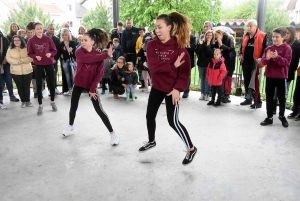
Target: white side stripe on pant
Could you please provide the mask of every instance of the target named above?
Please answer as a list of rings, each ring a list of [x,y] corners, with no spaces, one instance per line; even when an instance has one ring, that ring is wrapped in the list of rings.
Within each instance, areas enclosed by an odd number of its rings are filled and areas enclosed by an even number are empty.
[[[98,94],[100,94],[98,89],[96,89],[96,93],[98,98],[99,106],[100,108],[103,113],[103,115],[104,113],[109,120],[108,116],[103,109],[100,99],[100,95]]]
[[[185,132],[184,132],[179,123],[178,119],[178,115],[179,111],[178,110],[178,106],[175,106],[173,120],[175,126],[177,131],[179,134],[181,138],[186,145],[189,151],[190,147],[191,148],[187,139],[186,136]]]

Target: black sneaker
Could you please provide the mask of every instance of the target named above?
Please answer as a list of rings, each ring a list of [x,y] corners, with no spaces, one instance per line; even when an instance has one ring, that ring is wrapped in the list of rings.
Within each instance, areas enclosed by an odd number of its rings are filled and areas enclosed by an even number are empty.
[[[155,141],[152,143],[148,142],[144,142],[144,146],[142,146],[139,150],[140,152],[148,150],[156,146],[156,142]]]
[[[214,101],[210,101],[206,104],[209,105],[214,105]]]
[[[243,106],[244,105],[251,105],[252,103],[252,101],[247,99],[239,104],[241,105]]]
[[[299,114],[297,112],[293,112],[291,113],[286,117],[289,119],[293,119]]]
[[[251,107],[249,108],[253,109],[257,109],[262,107],[262,104],[255,104],[257,105],[253,104],[249,106]],[[256,106],[256,107],[255,108],[255,106]]]
[[[289,126],[289,125],[285,117],[283,116],[279,116],[279,120],[282,122],[282,126],[286,128]]]
[[[188,98],[189,94],[189,93],[184,92],[182,96],[182,98]]]
[[[228,93],[226,96],[225,94],[226,99],[226,103],[231,103],[230,96]]]
[[[215,105],[216,107],[221,105],[221,101],[218,101],[214,103],[214,107]]]
[[[260,123],[260,125],[264,126],[268,125],[273,124],[273,118],[266,118],[265,120]]]
[[[11,96],[10,97],[10,101],[15,102],[19,102],[19,99],[17,98],[13,95]]]
[[[187,154],[182,163],[183,165],[187,165],[193,161],[193,159],[197,152],[197,149],[194,145],[194,149],[195,150],[191,151],[188,150]]]
[[[38,97],[37,93],[34,93],[34,98],[38,98]]]
[[[300,121],[300,113],[299,113],[295,116],[294,120],[296,121]],[[2,104],[3,104],[3,103],[2,102]]]

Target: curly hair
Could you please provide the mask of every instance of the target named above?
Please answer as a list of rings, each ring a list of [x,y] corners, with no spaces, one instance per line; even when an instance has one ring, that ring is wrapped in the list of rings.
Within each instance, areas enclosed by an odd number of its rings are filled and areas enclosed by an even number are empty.
[[[107,46],[109,39],[108,35],[104,29],[101,29],[93,28],[89,30],[83,35],[88,35],[95,43],[94,42],[94,47],[97,49],[102,49],[106,47],[108,47]]]

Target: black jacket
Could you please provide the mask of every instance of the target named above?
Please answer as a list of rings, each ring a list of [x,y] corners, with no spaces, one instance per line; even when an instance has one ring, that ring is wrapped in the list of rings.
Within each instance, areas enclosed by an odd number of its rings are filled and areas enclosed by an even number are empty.
[[[55,45],[57,50],[59,50],[60,39],[56,36],[54,34],[51,38],[47,32],[44,34],[46,35],[52,39]],[[54,57],[54,59],[57,61],[60,57],[60,55],[57,51],[57,53]]]
[[[122,33],[118,32],[118,30],[119,29],[116,28],[112,29],[110,38],[112,42],[114,38],[118,38],[120,41],[120,45],[121,43],[121,39]]]
[[[69,47],[73,48],[72,51],[73,52],[69,54],[68,51],[67,51],[63,41],[61,42],[60,42],[58,50],[58,53],[59,57],[65,61],[71,58],[71,59],[76,60],[75,52],[76,50],[76,45],[74,41],[69,41]],[[63,58],[60,56],[63,55]]]
[[[205,42],[202,44],[197,43],[197,47],[195,51],[197,55],[198,58],[197,65],[201,67],[207,67],[209,63],[209,60],[210,62],[213,57],[214,52],[213,54],[215,44],[214,43],[209,45]]]
[[[6,58],[6,54],[9,47],[9,43],[8,39],[4,36],[2,32],[0,30],[0,42],[1,44],[1,39],[2,37],[3,45],[2,55],[1,56],[0,54],[0,59],[1,65],[4,59],[5,56]],[[1,51],[0,53],[1,54]]]
[[[128,86],[129,84],[136,85],[138,80],[138,79],[137,75],[135,71],[131,72],[124,72],[123,76],[125,79],[125,81],[123,83],[127,84]]]
[[[121,69],[117,67],[117,68],[116,70],[113,66],[110,79],[111,81],[111,85],[114,86],[122,86],[123,83],[121,79],[122,79],[123,76],[124,78],[124,71],[123,69],[124,67]]]
[[[295,75],[295,71],[297,70],[299,62],[300,56],[300,41],[296,39],[292,45],[291,44],[292,52],[292,58],[289,69],[288,73],[288,77],[287,81],[291,81],[294,80]]]
[[[119,46],[115,47],[113,47],[114,52],[113,53],[113,60],[116,61],[117,61],[117,60],[120,56],[124,56],[124,53],[122,48],[120,44]]]
[[[222,41],[222,45],[220,48],[218,42],[216,39],[215,43],[215,47],[218,48],[219,48],[222,50],[222,54],[225,60],[226,69],[230,71],[232,67],[233,66],[229,64],[231,63],[230,60],[230,53],[233,51],[235,51],[234,46],[234,42],[232,38],[226,35],[224,35]]]
[[[191,63],[191,67],[192,69],[195,65],[195,61],[194,63],[195,58],[194,57],[194,53],[196,46],[196,39],[194,35],[190,35],[190,47],[186,47],[187,52],[188,51],[190,58]]]
[[[133,26],[132,27],[131,29],[125,28],[122,33],[121,38],[121,45],[123,49],[124,53],[136,53],[135,46],[136,46],[136,42],[139,36],[139,29],[137,27]]]

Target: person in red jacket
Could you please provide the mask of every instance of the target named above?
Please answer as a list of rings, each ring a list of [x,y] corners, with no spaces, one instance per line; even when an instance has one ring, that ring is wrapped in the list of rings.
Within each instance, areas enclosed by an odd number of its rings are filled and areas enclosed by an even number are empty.
[[[96,111],[109,131],[111,135],[111,145],[116,145],[120,143],[112,127],[108,117],[104,111],[100,101],[100,97],[99,92],[96,88],[103,75],[104,71],[104,60],[112,56],[113,52],[111,45],[107,53],[101,53],[94,48],[94,44],[101,45],[105,48],[108,42],[108,35],[104,30],[100,29],[91,29],[83,35],[81,46],[75,53],[77,60],[77,64],[76,73],[74,77],[74,85],[71,98],[71,103],[69,115],[69,124],[63,132],[63,136],[67,136],[71,134],[75,126],[73,126],[80,97],[81,94],[85,89],[89,91],[89,95]]]
[[[180,93],[186,90],[189,83],[191,67],[189,55],[185,48],[189,40],[190,21],[187,17],[176,12],[173,12],[168,15],[164,14],[161,15],[156,18],[155,27],[157,38],[147,43],[147,56],[148,64],[152,77],[152,88],[149,96],[146,117],[147,121],[148,135],[149,141],[138,150],[141,152],[148,150],[156,146],[155,136],[156,122],[156,116],[159,108],[163,100],[165,99],[167,114],[167,118],[170,126],[176,131],[187,147],[187,154],[182,163],[185,165],[189,164],[193,159],[197,151],[197,149],[192,143],[186,128],[178,120],[179,106],[181,100]]]
[[[57,111],[57,107],[54,101],[55,96],[55,92],[54,79],[56,79],[54,76],[54,68],[53,64],[56,62],[54,58],[57,52],[56,46],[51,38],[43,34],[43,27],[40,22],[36,22],[33,26],[34,27],[35,35],[28,40],[27,46],[28,56],[32,58],[35,65],[35,74],[37,89],[37,91],[39,106],[37,114],[39,116],[43,114],[42,98],[42,85],[44,73],[45,72],[48,79],[48,87],[50,90],[51,100],[50,104],[53,111]]]
[[[219,49],[215,49],[214,52],[214,56],[208,65],[206,77],[207,77],[208,83],[211,87],[212,95],[212,99],[206,104],[209,105],[220,106],[221,102],[221,96],[222,98],[224,91],[223,93],[222,81],[226,74],[226,67],[224,63],[224,58],[222,57],[221,50]],[[214,102],[216,93],[218,93],[218,97],[216,102]]]

